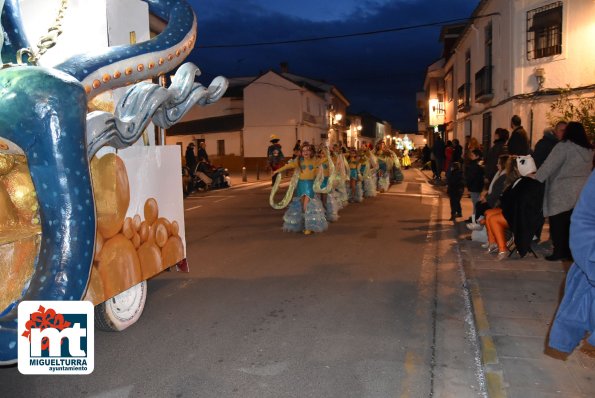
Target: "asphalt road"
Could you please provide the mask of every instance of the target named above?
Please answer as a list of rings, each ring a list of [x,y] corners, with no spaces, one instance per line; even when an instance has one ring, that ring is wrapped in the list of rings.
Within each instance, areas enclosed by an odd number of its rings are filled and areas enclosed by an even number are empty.
[[[15,368],[0,368],[0,397],[207,397],[414,397],[455,396],[445,392],[455,384],[467,392],[479,390],[473,378],[472,349],[465,341],[464,321],[451,321],[465,316],[453,300],[461,300],[456,287],[442,291],[437,281],[435,246],[430,239],[442,230],[431,218],[439,203],[414,171],[406,173],[407,183],[391,187],[391,192],[347,207],[325,233],[308,236],[281,232],[282,212],[269,208],[267,182],[197,195],[186,200],[186,233],[190,274],[167,272],[149,281],[149,293],[144,314],[138,323],[122,333],[95,333],[95,372],[88,376],[21,376]]]

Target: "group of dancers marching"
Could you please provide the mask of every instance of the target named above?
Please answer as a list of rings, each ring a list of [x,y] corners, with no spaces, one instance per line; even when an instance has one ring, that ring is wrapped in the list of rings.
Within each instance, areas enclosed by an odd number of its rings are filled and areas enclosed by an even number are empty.
[[[366,198],[373,197],[388,190],[391,182],[401,182],[403,177],[398,156],[381,141],[374,148],[366,147],[359,149],[342,147],[338,143],[329,148],[322,144],[318,149],[307,142],[302,144],[299,155],[274,172],[277,176],[270,196],[270,204],[275,209],[287,208],[283,218],[283,230],[289,232],[302,232],[307,235],[325,231],[328,227],[328,223],[337,221],[339,217],[338,212],[349,203],[360,203]],[[275,202],[274,197],[279,188],[283,172],[290,169],[295,170],[287,191],[281,202]]]

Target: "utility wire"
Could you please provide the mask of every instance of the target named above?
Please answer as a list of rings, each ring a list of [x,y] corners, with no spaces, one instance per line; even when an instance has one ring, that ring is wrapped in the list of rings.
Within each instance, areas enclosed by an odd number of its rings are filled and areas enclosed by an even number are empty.
[[[203,49],[218,48],[233,48],[250,47],[274,45],[292,44],[328,40],[375,35],[380,34],[402,31],[442,25],[459,22],[465,22],[477,19],[498,15],[501,13],[489,13],[491,14],[480,15],[473,17],[460,18],[406,26],[378,30],[338,35],[323,36],[299,39],[278,41],[256,42],[252,43],[230,44],[200,45],[197,47]]]

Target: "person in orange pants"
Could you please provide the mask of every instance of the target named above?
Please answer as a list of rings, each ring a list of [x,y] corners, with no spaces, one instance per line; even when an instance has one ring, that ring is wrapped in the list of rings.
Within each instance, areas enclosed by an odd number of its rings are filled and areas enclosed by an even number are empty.
[[[509,226],[500,208],[486,210],[485,215],[485,223],[488,236],[488,251],[491,252],[497,248],[498,252],[498,260],[501,260],[507,257],[507,248],[506,231],[509,227]]]

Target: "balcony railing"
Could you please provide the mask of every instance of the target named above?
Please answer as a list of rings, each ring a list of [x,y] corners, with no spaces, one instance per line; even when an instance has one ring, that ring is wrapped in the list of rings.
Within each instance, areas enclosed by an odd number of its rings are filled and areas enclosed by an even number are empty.
[[[492,72],[494,66],[488,65],[479,70],[475,75],[475,101],[482,103],[487,102],[493,99]]]
[[[469,111],[470,107],[470,83],[465,83],[458,88],[457,93],[457,110],[460,112],[465,112]]]

